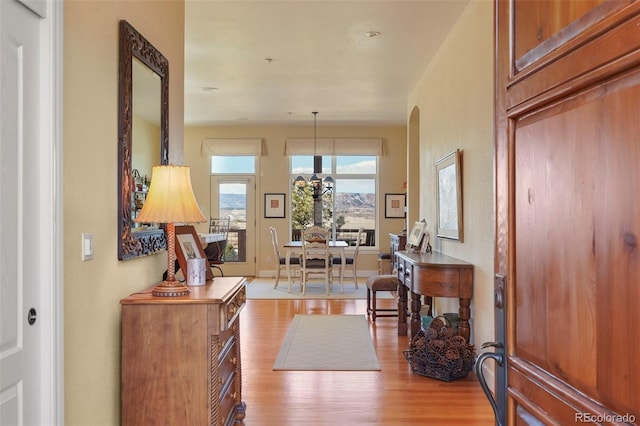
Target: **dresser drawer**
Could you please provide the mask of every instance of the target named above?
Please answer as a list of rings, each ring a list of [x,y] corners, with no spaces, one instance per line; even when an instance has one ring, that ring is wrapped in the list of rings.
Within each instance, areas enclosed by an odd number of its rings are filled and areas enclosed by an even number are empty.
[[[233,339],[234,335],[234,328],[228,328],[221,331],[220,330],[219,337],[219,353],[223,353],[224,347],[228,345],[231,339]]]
[[[239,315],[241,310],[244,305],[246,301],[246,287],[243,285],[230,300],[221,307],[220,312],[221,317],[220,319],[221,331],[223,330],[232,328],[232,325]]]
[[[236,343],[233,337],[224,348],[220,355],[218,363],[219,367],[219,378],[221,388],[228,380],[228,378],[234,374],[238,361],[236,352],[237,348]]]
[[[235,420],[235,409],[238,403],[237,398],[235,382],[236,377],[233,374],[221,389],[219,404],[220,408],[220,420],[222,425],[234,424]]]
[[[415,276],[413,281],[407,285],[413,291],[420,294],[436,297],[459,297],[460,291],[460,274],[458,269],[441,269],[443,270],[434,269],[428,270],[419,268],[415,268]]]
[[[411,288],[412,276],[413,269],[412,264],[401,259],[398,259],[398,278],[403,284],[409,288]]]

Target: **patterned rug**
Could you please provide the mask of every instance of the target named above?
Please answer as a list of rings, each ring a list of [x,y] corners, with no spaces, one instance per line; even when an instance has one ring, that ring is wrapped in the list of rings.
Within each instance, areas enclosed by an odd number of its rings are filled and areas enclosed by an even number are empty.
[[[364,315],[304,315],[296,314],[294,317],[273,367],[274,370],[299,370],[362,371],[381,370],[369,330],[369,324]]]
[[[307,284],[306,295],[302,294],[299,281],[292,283],[291,292],[288,292],[288,282],[286,278],[279,280],[278,288],[274,289],[275,279],[271,278],[253,278],[247,285],[247,299],[366,299],[366,279],[361,277],[358,281],[358,288],[357,290],[351,278],[344,279],[344,293],[341,293],[341,288],[339,282],[334,282],[330,294],[326,295],[326,284],[318,280],[312,280]],[[377,299],[390,299],[395,297],[389,292],[377,292]]]

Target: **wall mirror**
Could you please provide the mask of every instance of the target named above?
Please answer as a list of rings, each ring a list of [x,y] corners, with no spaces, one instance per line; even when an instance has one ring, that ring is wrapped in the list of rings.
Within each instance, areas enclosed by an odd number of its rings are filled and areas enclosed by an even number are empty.
[[[133,222],[143,205],[150,182],[152,166],[168,164],[168,85],[169,71],[167,59],[147,40],[127,22],[122,19],[119,30],[119,91],[118,190],[118,231],[119,235],[118,258],[124,260],[152,254],[166,249],[167,243],[163,228],[157,224],[139,224]]]

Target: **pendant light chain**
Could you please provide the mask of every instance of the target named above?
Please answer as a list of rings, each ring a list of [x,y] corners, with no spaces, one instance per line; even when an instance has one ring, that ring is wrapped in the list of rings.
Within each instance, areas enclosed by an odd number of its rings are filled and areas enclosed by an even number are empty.
[[[313,111],[312,114],[314,114],[314,157],[317,156],[317,116],[318,112],[317,111]]]

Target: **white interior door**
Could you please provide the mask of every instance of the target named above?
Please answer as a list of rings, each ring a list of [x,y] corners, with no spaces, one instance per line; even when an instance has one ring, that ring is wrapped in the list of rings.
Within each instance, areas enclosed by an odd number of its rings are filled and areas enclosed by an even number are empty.
[[[226,276],[255,276],[256,267],[255,252],[255,230],[256,226],[255,209],[255,179],[254,175],[231,176],[227,175],[223,176],[211,175],[210,211],[213,217],[231,217],[229,236],[225,258],[225,263],[222,267]]]
[[[42,409],[43,400],[51,397],[43,387],[45,382],[41,356],[43,335],[51,318],[40,291],[44,266],[34,252],[42,241],[39,225],[42,174],[47,172],[39,169],[42,115],[47,109],[41,109],[41,96],[46,99],[41,82],[41,43],[40,39],[41,17],[16,1],[0,1],[0,109],[2,119],[0,135],[0,311],[0,425],[44,424]]]

